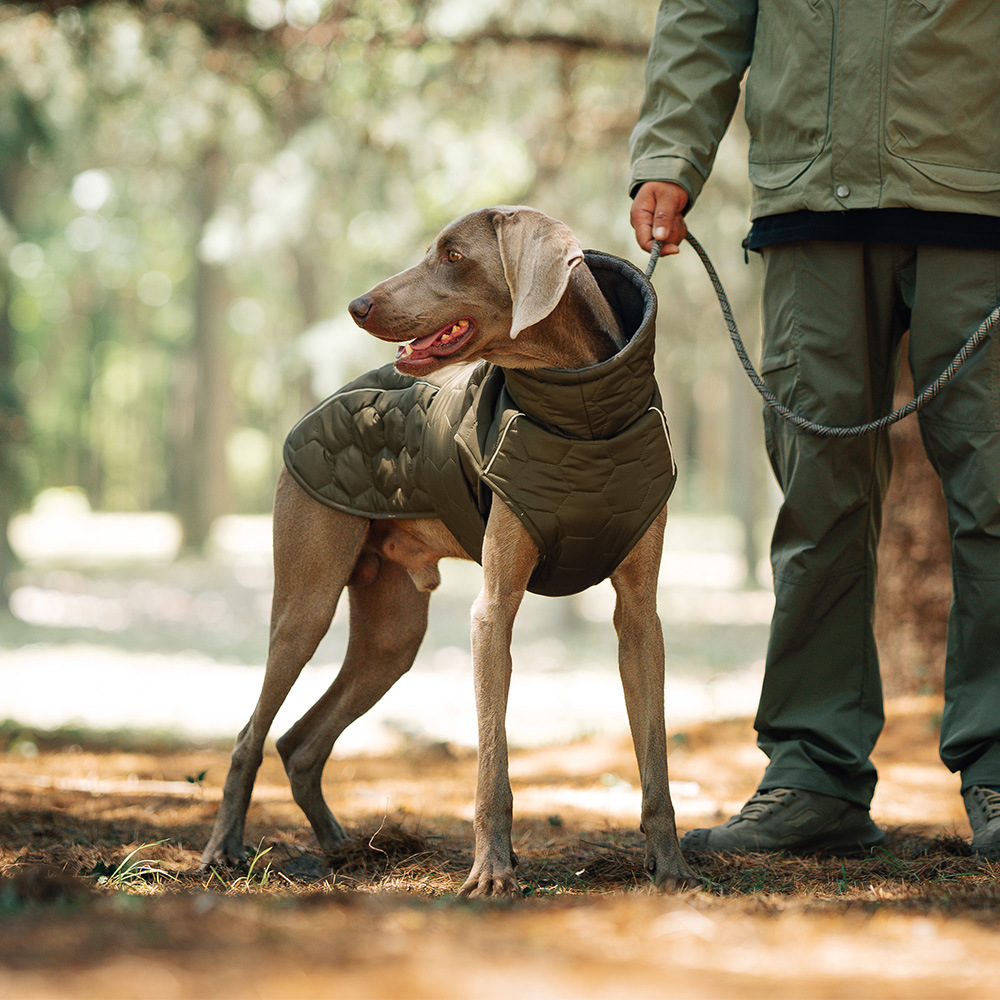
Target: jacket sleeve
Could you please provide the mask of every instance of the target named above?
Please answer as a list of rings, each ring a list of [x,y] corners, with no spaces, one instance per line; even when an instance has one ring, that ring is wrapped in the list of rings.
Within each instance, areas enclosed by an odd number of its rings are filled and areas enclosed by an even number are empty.
[[[671,181],[685,188],[693,204],[710,172],[720,143],[737,106],[742,78],[751,60],[758,0],[661,0],[647,63],[645,89],[639,120],[630,138],[631,166],[628,191],[632,195],[643,182],[652,180]]]

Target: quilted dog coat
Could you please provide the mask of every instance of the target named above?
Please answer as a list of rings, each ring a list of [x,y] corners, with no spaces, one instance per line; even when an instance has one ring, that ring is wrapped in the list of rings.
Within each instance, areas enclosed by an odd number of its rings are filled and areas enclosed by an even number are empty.
[[[627,344],[610,359],[583,369],[503,369],[485,361],[444,370],[434,382],[400,374],[390,364],[356,379],[307,414],[289,433],[284,450],[285,464],[294,478],[316,501],[365,518],[436,518],[443,521],[470,557],[480,563],[485,524],[495,495],[516,514],[539,548],[540,558],[528,586],[531,592],[553,596],[577,593],[610,576],[659,513],[673,489],[677,473],[653,369],[656,299],[650,282],[629,261],[592,250],[584,258],[619,321]]]

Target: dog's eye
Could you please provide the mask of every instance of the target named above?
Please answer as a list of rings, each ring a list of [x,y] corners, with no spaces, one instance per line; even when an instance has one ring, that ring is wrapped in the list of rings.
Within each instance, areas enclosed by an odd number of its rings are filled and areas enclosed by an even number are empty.
[[[463,259],[463,255],[457,251],[453,250],[447,253],[446,257],[449,262],[453,263],[457,263]]]

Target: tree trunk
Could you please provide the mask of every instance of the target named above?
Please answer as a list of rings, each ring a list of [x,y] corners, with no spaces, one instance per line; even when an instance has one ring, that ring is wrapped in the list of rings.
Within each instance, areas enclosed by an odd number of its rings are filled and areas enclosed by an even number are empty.
[[[939,480],[924,452],[917,420],[909,417],[892,427],[893,476],[886,503],[879,553],[880,574],[876,608],[876,631],[885,690],[891,694],[942,690],[947,620],[951,597],[951,562],[945,503]],[[903,404],[913,396],[912,376],[905,365],[897,389],[896,406]]]
[[[8,311],[11,295],[9,274],[5,269],[0,275],[0,611],[8,608],[10,577],[18,562],[8,542],[9,523],[21,502],[25,499],[19,451],[28,434],[27,418],[14,378],[16,362],[16,336]],[[13,221],[22,172],[20,165],[15,164],[0,170],[0,216]]]
[[[9,524],[22,498],[19,446],[26,436],[27,423],[13,379],[14,361],[14,332],[7,315],[8,289],[0,285],[0,610],[8,608],[10,579],[17,562],[8,540]]]
[[[227,295],[220,269],[196,256],[193,293],[194,309],[192,338],[185,356],[180,359],[172,405],[173,413],[175,509],[182,523],[186,548],[200,550],[207,540],[213,521],[230,508],[230,489],[225,449],[233,418],[231,363],[225,337],[225,314]],[[203,159],[199,173],[199,233],[215,212],[225,167],[221,154],[212,150]]]

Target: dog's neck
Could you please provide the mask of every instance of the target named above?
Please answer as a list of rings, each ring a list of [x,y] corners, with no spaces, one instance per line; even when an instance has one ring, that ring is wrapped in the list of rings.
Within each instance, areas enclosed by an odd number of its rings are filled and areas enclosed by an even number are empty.
[[[615,316],[591,272],[584,262],[573,268],[567,288],[558,305],[544,320],[521,331],[510,346],[511,357],[496,360],[501,366],[526,369],[548,367],[572,369],[589,367],[613,357],[626,343]]]

